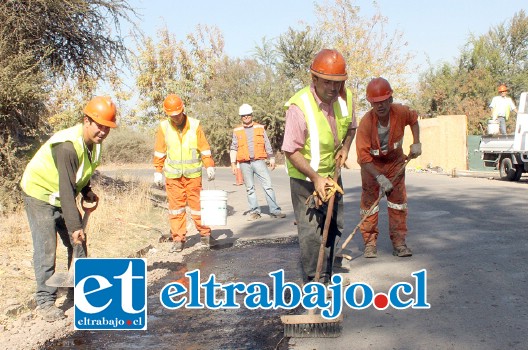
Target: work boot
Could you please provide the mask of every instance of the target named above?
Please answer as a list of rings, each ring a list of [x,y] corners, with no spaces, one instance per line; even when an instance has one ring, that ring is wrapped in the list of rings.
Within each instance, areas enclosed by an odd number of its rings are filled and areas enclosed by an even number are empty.
[[[377,258],[377,250],[376,246],[372,245],[366,245],[364,251],[364,258]]]
[[[249,221],[253,221],[258,220],[262,217],[261,216],[259,213],[251,213],[248,218],[247,220]]]
[[[270,214],[271,217],[274,218],[285,218],[286,216],[287,215],[283,213],[279,211],[280,212]]]
[[[52,322],[60,320],[65,318],[66,316],[62,310],[57,307],[53,304],[49,304],[47,305],[43,305],[37,306],[36,310],[38,315],[43,319],[48,322]]]
[[[201,236],[201,245],[203,246],[210,247],[210,235],[206,235],[208,236]]]
[[[403,245],[399,245],[401,246],[394,247],[393,254],[394,256],[403,257],[408,257],[412,256],[412,252],[410,248],[408,248],[404,243]]]
[[[170,250],[169,249],[169,253],[177,253],[181,252],[184,248],[184,242],[182,241],[178,241],[174,242]]]

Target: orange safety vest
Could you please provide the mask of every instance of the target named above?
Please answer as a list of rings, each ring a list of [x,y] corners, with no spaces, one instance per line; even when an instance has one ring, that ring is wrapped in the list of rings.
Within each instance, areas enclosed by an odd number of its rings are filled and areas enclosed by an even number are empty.
[[[254,136],[253,140],[254,156],[253,160],[267,159],[267,154],[265,148],[265,130],[264,126],[258,123],[253,122],[253,128]],[[246,162],[251,160],[250,155],[248,143],[244,126],[240,126],[234,129],[234,134],[238,140],[237,159],[238,162]]]

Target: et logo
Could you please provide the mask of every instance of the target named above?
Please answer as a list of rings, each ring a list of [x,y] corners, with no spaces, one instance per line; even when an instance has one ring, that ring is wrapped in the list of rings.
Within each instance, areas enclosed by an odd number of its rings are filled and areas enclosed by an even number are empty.
[[[74,329],[79,330],[147,330],[147,282],[146,278],[147,268],[146,260],[137,258],[129,259],[116,259],[84,258],[75,260],[74,317]]]

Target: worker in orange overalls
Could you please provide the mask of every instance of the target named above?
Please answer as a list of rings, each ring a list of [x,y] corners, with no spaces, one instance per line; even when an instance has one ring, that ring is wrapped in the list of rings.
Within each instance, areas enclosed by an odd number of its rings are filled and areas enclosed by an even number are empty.
[[[163,171],[166,181],[166,189],[169,205],[169,218],[172,238],[174,243],[170,250],[171,253],[183,251],[186,239],[186,205],[190,207],[192,219],[201,236],[201,244],[209,247],[211,228],[201,224],[200,192],[202,188],[202,164],[205,166],[209,182],[215,178],[214,162],[211,156],[210,146],[200,125],[198,120],[187,116],[184,112],[184,105],[180,97],[174,94],[169,94],[164,101],[163,108],[168,117],[161,122],[156,134],[154,158],[153,162],[156,170],[154,174],[154,183],[162,187]]]
[[[406,222],[407,214],[407,202],[404,171],[397,178],[393,178],[403,165],[406,159],[402,147],[405,127],[409,124],[413,137],[413,143],[410,147],[409,158],[417,158],[421,153],[421,147],[419,132],[418,116],[416,112],[403,105],[393,103],[393,91],[389,83],[386,79],[379,77],[370,81],[366,88],[367,99],[373,108],[364,115],[357,130],[356,142],[358,161],[361,167],[362,187],[362,192],[360,208],[361,215],[365,215],[379,196],[380,190],[387,195],[387,201],[389,221],[389,233],[393,248],[393,255],[400,257],[412,256],[412,251],[406,245],[407,226]],[[379,232],[378,225],[378,216],[379,208],[377,205],[370,215],[360,226],[365,245],[364,258],[377,258],[377,251],[376,244]]]

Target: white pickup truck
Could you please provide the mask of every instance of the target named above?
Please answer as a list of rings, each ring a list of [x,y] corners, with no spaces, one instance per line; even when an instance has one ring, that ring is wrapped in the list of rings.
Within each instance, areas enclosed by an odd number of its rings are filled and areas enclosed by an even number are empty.
[[[523,92],[520,96],[515,130],[513,134],[503,135],[491,135],[488,127],[488,135],[482,136],[479,147],[485,166],[499,168],[500,176],[503,180],[518,181],[524,172],[528,172],[528,92]]]

